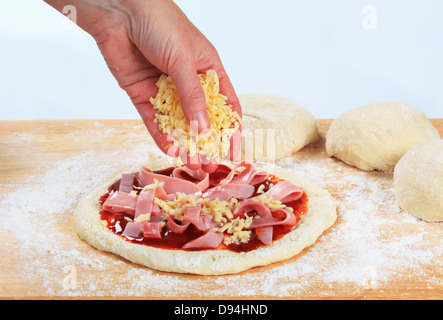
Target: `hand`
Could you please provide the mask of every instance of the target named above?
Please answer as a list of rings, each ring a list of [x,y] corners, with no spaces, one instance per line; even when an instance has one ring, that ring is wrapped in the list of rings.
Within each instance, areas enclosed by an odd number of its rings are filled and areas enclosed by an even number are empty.
[[[102,0],[88,1],[72,0],[68,2],[76,7],[79,26],[93,36],[108,66],[121,88],[126,91],[158,147],[169,156],[178,156],[178,148],[171,146],[171,142],[167,140],[167,134],[162,133],[154,121],[156,111],[148,100],[158,92],[155,84],[162,73],[170,75],[177,89],[184,114],[189,122],[198,121],[198,131],[210,128],[204,93],[197,74],[212,69],[216,71],[219,77],[221,93],[228,97],[227,103],[241,116],[241,107],[232,85],[225,71],[215,48],[171,0],[130,0],[124,1]],[[187,166],[194,170],[201,167],[208,172],[215,170],[217,164],[198,155],[190,159],[185,153],[180,155]],[[231,139],[231,151],[228,158],[234,159],[239,152],[241,137],[240,133],[235,135],[237,139]],[[61,12],[68,0],[45,0]]]

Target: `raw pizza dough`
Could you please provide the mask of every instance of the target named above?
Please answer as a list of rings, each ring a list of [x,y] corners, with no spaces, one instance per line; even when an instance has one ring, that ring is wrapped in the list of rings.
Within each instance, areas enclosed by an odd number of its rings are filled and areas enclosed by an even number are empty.
[[[415,146],[404,155],[397,164],[394,171],[394,180],[396,199],[399,206],[406,211],[415,216],[430,222],[443,221],[443,140],[426,140]]]
[[[120,177],[110,181],[83,199],[74,213],[75,229],[81,238],[99,250],[111,252],[138,264],[154,269],[171,272],[207,275],[215,275],[237,273],[253,267],[265,265],[291,258],[307,247],[313,244],[324,231],[333,225],[337,217],[335,202],[328,192],[320,188],[288,171],[273,169],[270,173],[288,180],[295,184],[305,191],[308,197],[308,211],[296,227],[282,238],[274,242],[269,246],[262,247],[248,252],[238,253],[227,250],[213,250],[189,251],[173,249],[169,250],[131,243],[111,231],[103,224],[99,217],[100,206],[98,199],[107,192],[107,188]],[[171,165],[162,157],[146,165],[152,170],[161,169]],[[141,166],[137,166],[132,172],[139,170]]]
[[[318,133],[317,122],[309,110],[295,101],[275,95],[269,94],[244,94],[239,96],[239,100],[242,107],[242,147],[239,156],[242,160],[275,162],[285,156],[297,151],[306,145],[317,141],[318,137]]]
[[[399,159],[411,148],[423,140],[440,138],[438,132],[422,112],[416,108],[405,103],[394,101],[384,101],[349,110],[345,112],[332,122],[326,136],[326,149],[329,156],[333,156],[349,164],[366,171],[378,170],[388,172],[392,172]]]

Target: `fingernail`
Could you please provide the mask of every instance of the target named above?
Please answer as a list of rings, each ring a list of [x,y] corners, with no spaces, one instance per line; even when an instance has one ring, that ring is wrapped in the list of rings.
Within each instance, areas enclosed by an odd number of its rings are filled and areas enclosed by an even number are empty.
[[[210,125],[207,111],[199,111],[194,113],[191,116],[191,120],[190,125],[193,130],[198,132],[199,134],[202,130],[209,129]]]
[[[236,130],[230,140],[230,147],[226,156],[226,158],[232,161],[237,157],[241,148],[242,140],[242,134],[241,130]]]
[[[186,152],[180,155],[182,161],[185,166],[192,170],[197,170],[201,168],[201,163],[200,156],[197,154],[193,156],[188,156],[190,155]]]

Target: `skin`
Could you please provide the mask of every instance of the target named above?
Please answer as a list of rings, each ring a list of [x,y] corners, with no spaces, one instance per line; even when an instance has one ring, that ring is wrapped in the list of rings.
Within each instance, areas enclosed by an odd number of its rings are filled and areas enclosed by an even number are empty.
[[[157,94],[156,82],[162,73],[170,75],[177,89],[184,114],[192,127],[199,132],[210,127],[204,92],[199,81],[198,74],[211,69],[215,70],[219,76],[220,92],[228,98],[227,102],[241,116],[241,107],[236,94],[215,48],[191,22],[173,1],[169,0],[44,0],[61,13],[66,5],[73,5],[76,9],[78,26],[91,35],[95,40],[108,67],[122,89],[127,93],[157,145],[167,155],[175,157],[180,156],[188,167],[195,170],[201,168],[208,172],[214,171],[218,165],[215,161],[197,155],[190,158],[186,152],[179,151],[154,122],[155,111],[149,99]],[[242,133],[238,132],[231,140],[231,149],[227,157],[233,161],[239,151]]]

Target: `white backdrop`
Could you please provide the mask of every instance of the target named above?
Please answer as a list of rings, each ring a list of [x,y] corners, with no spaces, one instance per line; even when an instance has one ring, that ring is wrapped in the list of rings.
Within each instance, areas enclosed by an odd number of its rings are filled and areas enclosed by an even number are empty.
[[[401,100],[422,109],[429,118],[443,118],[443,4],[441,0],[321,0],[305,1],[275,0],[181,0],[176,2],[193,22],[216,47],[238,94],[254,92],[272,93],[293,99],[303,104],[318,118],[334,118],[347,109],[382,100]],[[64,17],[41,0],[0,0],[0,119],[138,118],[135,108],[110,74],[92,38],[77,27],[71,28],[64,23]]]

